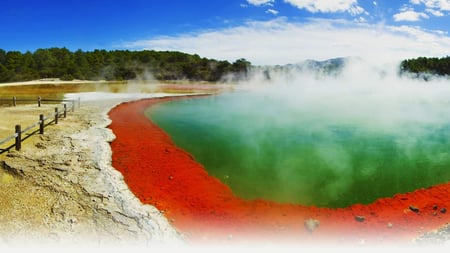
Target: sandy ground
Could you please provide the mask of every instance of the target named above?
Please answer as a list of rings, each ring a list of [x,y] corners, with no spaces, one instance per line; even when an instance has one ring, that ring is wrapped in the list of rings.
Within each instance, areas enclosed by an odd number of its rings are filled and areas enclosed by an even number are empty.
[[[134,99],[130,97],[104,100],[100,103],[85,102],[65,119],[60,119],[59,124],[46,127],[44,135],[35,135],[23,142],[21,151],[12,150],[0,155],[0,246],[21,246],[25,241],[29,245],[83,245],[102,246],[122,245],[145,246],[160,244],[184,244],[182,238],[169,224],[162,214],[152,206],[142,204],[130,191],[124,182],[121,174],[111,167],[111,150],[109,144],[115,137],[106,127],[110,122],[106,116],[109,109],[122,101]],[[19,121],[25,126],[37,121],[39,113],[52,112],[54,107],[50,105],[39,108],[35,105],[23,105],[16,107],[0,107],[1,120],[0,139],[12,134],[13,126]]]

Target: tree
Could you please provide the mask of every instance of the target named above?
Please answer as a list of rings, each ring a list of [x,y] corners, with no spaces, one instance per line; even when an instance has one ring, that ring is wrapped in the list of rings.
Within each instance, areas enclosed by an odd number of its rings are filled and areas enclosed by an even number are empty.
[[[55,70],[58,66],[57,60],[51,52],[47,49],[39,49],[34,52],[34,54],[35,68],[39,74],[40,78],[45,78],[56,77],[55,74]]]
[[[1,63],[0,64],[0,82],[8,82],[10,81],[12,76],[14,75],[12,71],[11,71],[7,68]]]
[[[408,59],[401,62],[400,68],[400,72],[403,73],[407,72],[417,74],[425,74],[442,75],[440,76],[446,75],[450,75],[450,56],[440,58],[433,58],[419,57],[415,59]]]
[[[50,48],[46,49],[38,49],[33,53],[29,52],[23,53],[16,51],[7,52],[0,49],[0,61],[1,67],[0,78],[1,82],[30,80],[36,78],[59,78],[70,81],[74,78],[96,80],[100,79],[113,80],[143,79],[149,73],[159,80],[177,80],[186,79],[194,81],[205,81],[216,82],[221,80],[223,76],[232,74],[236,77],[246,77],[250,63],[244,59],[237,60],[232,64],[227,61],[220,61],[213,59],[203,58],[196,54],[189,54],[181,52],[144,50],[145,51],[112,50],[114,51],[98,50],[87,52],[80,50],[72,52],[66,48]]]

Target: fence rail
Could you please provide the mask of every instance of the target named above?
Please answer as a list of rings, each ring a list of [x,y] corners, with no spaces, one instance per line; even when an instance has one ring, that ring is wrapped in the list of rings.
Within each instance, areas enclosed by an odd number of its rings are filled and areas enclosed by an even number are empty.
[[[72,103],[72,113],[75,109],[75,106],[77,102],[77,100],[69,99],[42,99],[41,96],[39,96],[35,99],[25,98],[21,98],[19,99],[15,96],[14,96],[10,99],[0,98],[0,104],[10,104],[15,107],[16,105],[17,107],[17,102],[36,102],[39,108],[43,102],[68,102]],[[78,98],[78,106],[80,106],[80,98]]]
[[[65,118],[67,117],[67,105],[68,104],[64,103],[62,110],[56,106],[53,112],[47,115],[41,114],[39,116],[39,120],[36,122],[26,127],[22,131],[22,128],[19,124],[15,126],[14,134],[0,140],[0,146],[6,144],[15,138],[15,143],[5,148],[0,148],[0,155],[8,151],[14,147],[18,152],[21,148],[21,143],[33,135],[37,133],[44,134],[44,129],[53,123],[58,125],[58,119],[62,117]],[[72,104],[72,113],[75,109],[75,100],[68,100],[60,99],[62,100],[50,99],[39,99],[38,103],[43,101],[60,102],[71,102]],[[19,101],[36,101],[31,99],[22,99]],[[80,106],[80,99],[78,99],[78,103]],[[36,129],[38,125],[40,128]],[[26,136],[23,139],[22,136]]]

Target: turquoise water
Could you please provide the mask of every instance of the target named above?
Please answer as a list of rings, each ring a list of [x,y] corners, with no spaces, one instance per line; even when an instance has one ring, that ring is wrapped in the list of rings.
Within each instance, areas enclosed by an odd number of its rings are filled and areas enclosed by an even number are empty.
[[[263,199],[286,203],[332,207],[345,207],[355,203],[369,203],[379,198],[447,182],[450,178],[450,122],[443,116],[448,112],[439,104],[423,99],[391,100],[387,99],[384,106],[377,105],[368,97],[358,100],[353,99],[337,101],[325,100],[312,102],[301,96],[292,99],[255,92],[235,92],[215,96],[174,101],[159,104],[148,109],[145,114],[168,133],[177,145],[193,155],[197,161],[204,165],[208,172],[230,186],[235,194],[246,199]]]

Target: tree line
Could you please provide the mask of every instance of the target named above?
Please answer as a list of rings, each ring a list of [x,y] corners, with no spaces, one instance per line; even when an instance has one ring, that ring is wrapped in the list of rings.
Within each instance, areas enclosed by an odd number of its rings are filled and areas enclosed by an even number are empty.
[[[440,76],[450,75],[450,56],[440,58],[434,57],[435,58],[420,57],[413,59],[408,59],[401,62],[400,68],[401,72],[408,72],[413,73],[418,75],[421,74],[442,75]]]
[[[217,82],[224,80],[224,77],[230,77],[235,80],[246,76],[251,63],[244,59],[239,59],[232,63],[222,60],[208,59],[195,54],[190,54],[173,51],[159,51],[147,50],[139,51],[117,50],[109,51],[103,50],[85,51],[79,50],[72,52],[65,48],[49,48],[47,49],[38,49],[34,52],[7,51],[0,49],[0,82],[9,82],[26,81],[47,78],[59,78],[63,80],[71,80],[75,79],[86,80],[123,80],[142,79],[173,80],[183,80]]]

